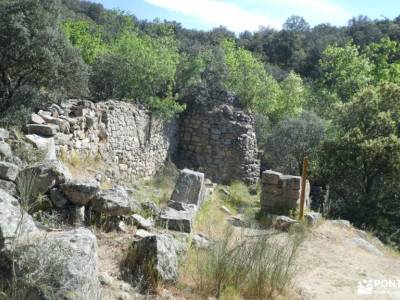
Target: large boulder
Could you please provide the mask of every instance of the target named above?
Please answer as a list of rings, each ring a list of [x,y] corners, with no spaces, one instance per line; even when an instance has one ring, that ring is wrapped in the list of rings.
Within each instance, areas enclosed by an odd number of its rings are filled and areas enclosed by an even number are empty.
[[[98,268],[97,245],[96,237],[87,229],[80,228],[70,231],[49,233],[18,246],[13,252],[13,256],[15,260],[17,282],[23,287],[19,290],[22,296],[27,299],[49,299],[82,300],[91,299],[95,300],[100,299],[101,293],[100,284],[98,278]],[[11,280],[11,274],[7,277],[7,272],[2,272],[3,280]],[[8,255],[3,252],[3,256]]]
[[[18,175],[19,169],[16,165],[4,161],[0,161],[0,179],[11,181],[15,181]]]
[[[194,204],[200,206],[204,199],[204,174],[199,172],[192,171],[192,170],[185,169],[181,171],[171,198],[172,201],[180,202],[190,204]]]
[[[100,191],[93,200],[91,206],[92,210],[102,213],[109,216],[119,216],[128,215],[135,211],[140,210],[140,205],[129,196],[125,189],[118,187],[114,188]]]
[[[32,234],[38,231],[33,220],[32,220],[31,216],[22,209],[17,199],[12,196],[5,191],[0,188],[0,251],[4,248],[9,248],[16,237],[22,240],[28,238],[30,234]]]
[[[32,195],[45,194],[52,188],[60,185],[71,179],[71,175],[68,169],[64,164],[57,160],[47,160],[42,162],[38,163],[26,168],[20,172],[18,176],[19,180],[23,181],[32,186]]]
[[[178,275],[178,257],[177,252],[178,248],[177,241],[171,236],[164,234],[156,234],[147,236],[134,240],[128,252],[124,265],[124,271],[126,278],[130,281],[142,284],[142,287],[149,288],[155,288],[160,281],[169,283],[177,281]]]
[[[54,136],[59,130],[59,129],[58,125],[50,124],[46,125],[38,124],[30,124],[26,125],[27,134],[36,134],[41,136],[50,137]]]
[[[85,206],[89,204],[96,196],[99,191],[99,184],[97,181],[93,180],[77,181],[79,180],[72,180],[62,184],[61,189],[68,199],[73,203],[80,206]]]

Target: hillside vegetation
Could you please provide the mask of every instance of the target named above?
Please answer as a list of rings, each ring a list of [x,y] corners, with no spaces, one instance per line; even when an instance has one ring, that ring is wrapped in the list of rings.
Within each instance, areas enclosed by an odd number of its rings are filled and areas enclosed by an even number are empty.
[[[330,187],[330,203],[329,216],[348,219],[361,228],[373,231],[386,242],[399,246],[400,206],[400,186],[398,177],[400,164],[400,18],[375,20],[362,16],[351,19],[347,26],[339,27],[323,24],[312,27],[300,16],[290,17],[280,31],[264,27],[254,33],[244,32],[237,36],[225,28],[219,27],[207,32],[185,29],[179,23],[156,20],[152,22],[143,21],[131,14],[116,10],[106,10],[99,4],[75,0],[2,0],[0,4],[0,104],[1,124],[7,127],[24,123],[30,112],[46,103],[59,102],[64,98],[79,97],[98,101],[112,98],[138,103],[166,118],[171,118],[193,105],[213,105],[225,98],[219,95],[229,94],[232,104],[255,115],[258,143],[264,154],[262,160],[263,166],[294,174],[299,173],[303,156],[308,154],[311,162],[311,180]]]

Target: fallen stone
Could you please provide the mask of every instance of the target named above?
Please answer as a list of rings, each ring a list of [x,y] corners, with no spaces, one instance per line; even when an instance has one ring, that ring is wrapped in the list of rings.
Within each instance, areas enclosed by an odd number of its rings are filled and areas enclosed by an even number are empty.
[[[61,184],[61,189],[68,199],[68,200],[77,205],[82,206],[89,205],[90,201],[94,199],[99,191],[99,183],[94,180],[90,180],[82,181],[72,180],[65,183]]]
[[[158,219],[157,224],[159,226],[170,230],[174,230],[189,233],[192,231],[192,226],[194,215],[194,211],[188,210],[190,211],[179,211],[173,208],[168,207],[162,211]]]
[[[119,216],[128,215],[135,211],[140,210],[140,206],[137,202],[130,198],[126,190],[120,187],[116,187],[108,190],[103,190],[98,193],[91,203],[92,210],[110,216]]]
[[[299,222],[286,216],[277,216],[275,220],[275,226],[274,226],[276,229],[285,231],[289,230],[291,226],[298,223]]]
[[[64,164],[57,160],[51,160],[38,163],[25,169],[20,172],[18,176],[19,180],[26,181],[32,181],[32,195],[35,196],[49,192],[51,188],[56,187],[62,184],[71,179],[72,176],[67,168]]]
[[[134,240],[128,251],[124,266],[126,269],[126,275],[128,280],[141,284],[145,288],[156,288],[160,282],[174,283],[178,277],[178,257],[176,247],[176,241],[171,236],[163,234],[157,234]]]
[[[304,216],[306,220],[308,225],[313,226],[315,226],[321,218],[321,214],[316,212],[309,212],[304,215]]]
[[[11,157],[12,155],[12,151],[10,145],[2,141],[0,141],[0,158],[5,159],[3,158]]]
[[[0,189],[4,190],[6,192],[12,196],[16,196],[17,195],[17,191],[15,183],[13,183],[13,182],[0,179]]]
[[[50,191],[50,198],[55,207],[60,208],[61,208],[65,207],[68,203],[69,202],[68,200],[62,192],[57,188],[52,188]]]
[[[137,214],[135,214],[130,217],[130,220],[131,218],[133,224],[137,226],[138,228],[148,230],[154,227],[154,221],[151,219],[147,219]]]
[[[4,248],[9,249],[13,242],[16,237],[21,240],[29,239],[29,236],[39,231],[38,230],[32,218],[28,213],[24,212],[19,203],[18,200],[2,189],[0,189],[0,250]],[[1,264],[0,262],[0,270],[1,268]],[[1,251],[0,256],[1,258]]]
[[[32,113],[31,116],[31,121],[33,124],[37,124],[42,125],[40,124],[45,124],[45,120],[39,115],[35,113]]]
[[[51,137],[55,135],[59,130],[59,127],[56,125],[51,124],[47,125],[33,124],[28,124],[27,126],[26,124],[27,133],[30,134],[36,134],[42,136]]]
[[[11,181],[15,181],[18,175],[19,169],[17,166],[11,163],[0,161],[0,179]]]
[[[185,169],[181,171],[171,198],[172,201],[180,202],[189,204],[193,204],[199,206],[201,205],[204,199],[204,174],[199,172],[192,171],[192,170]]]
[[[96,300],[100,299],[101,293],[100,283],[98,279],[98,268],[97,245],[96,237],[87,229],[81,228],[75,230],[49,233],[41,238],[34,239],[25,244],[19,245],[14,254],[16,265],[18,281],[24,284],[30,290],[29,299],[49,299],[82,300],[91,299]],[[8,274],[9,280],[12,274]]]

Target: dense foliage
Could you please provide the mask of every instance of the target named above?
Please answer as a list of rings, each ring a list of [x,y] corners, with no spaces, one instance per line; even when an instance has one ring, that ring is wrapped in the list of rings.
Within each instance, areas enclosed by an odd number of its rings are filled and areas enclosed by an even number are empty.
[[[389,236],[397,231],[400,225],[400,187],[398,175],[400,168],[400,86],[387,83],[374,87],[369,87],[353,98],[350,102],[338,106],[333,119],[337,129],[336,135],[323,142],[321,149],[320,171],[329,183],[331,188],[332,213],[337,216],[353,220],[356,225],[378,230],[383,235]]]
[[[263,152],[262,160],[263,166],[298,174],[304,154],[310,154],[312,180],[328,185],[332,188],[332,215],[347,218],[357,225],[379,231],[383,237],[393,239],[393,231],[399,224],[399,182],[396,178],[398,167],[399,110],[398,106],[400,78],[400,18],[375,20],[361,16],[350,20],[347,26],[339,27],[323,24],[312,27],[302,17],[292,16],[285,23],[282,30],[262,28],[255,32],[244,32],[237,36],[222,26],[209,31],[189,30],[174,22],[156,20],[152,22],[140,20],[133,15],[116,10],[107,10],[102,5],[80,0],[2,0],[0,4],[0,120],[2,124],[12,124],[21,121],[17,116],[26,116],[29,111],[45,101],[60,101],[64,97],[87,97],[95,101],[112,98],[139,103],[169,119],[192,105],[213,105],[228,103],[255,114],[259,145]]]
[[[50,89],[58,89],[67,94],[77,96],[86,92],[87,84],[87,67],[83,62],[77,50],[73,48],[65,37],[59,25],[60,5],[58,1],[50,0],[25,0],[23,1],[0,2],[0,112],[2,112],[13,104],[13,98],[20,89],[27,86],[34,88],[44,87]]]

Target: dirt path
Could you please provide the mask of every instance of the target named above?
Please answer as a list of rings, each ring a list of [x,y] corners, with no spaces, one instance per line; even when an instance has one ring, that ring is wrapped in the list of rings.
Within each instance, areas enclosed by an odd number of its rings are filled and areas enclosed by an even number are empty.
[[[381,300],[390,299],[400,299],[400,284],[395,288],[374,288],[371,292],[365,284],[371,284],[370,280],[400,280],[400,256],[387,250],[376,241],[370,239],[370,244],[362,242],[369,238],[357,232],[354,228],[331,223],[327,221],[314,230],[302,245],[298,259],[300,269],[296,278],[295,286],[300,289],[301,298],[306,300],[310,299],[325,300],[377,299]],[[357,289],[360,280],[366,289]],[[368,294],[358,294],[363,291]]]

